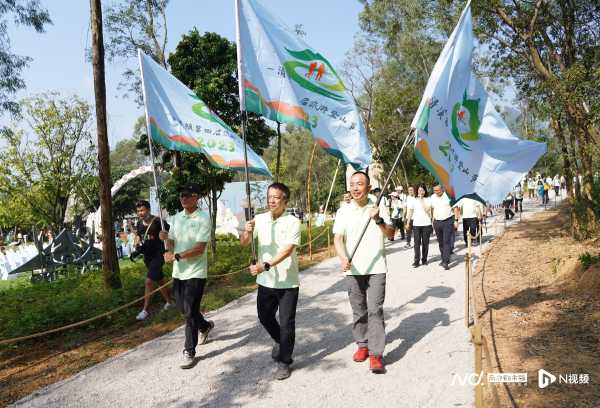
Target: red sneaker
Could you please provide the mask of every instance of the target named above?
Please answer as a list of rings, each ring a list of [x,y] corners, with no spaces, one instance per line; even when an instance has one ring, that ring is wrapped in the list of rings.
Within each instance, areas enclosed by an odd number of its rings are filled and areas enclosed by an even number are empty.
[[[375,356],[371,355],[369,359],[370,361],[370,370],[374,373],[381,374],[379,373],[384,373],[385,371],[383,363],[382,358],[381,356]]]
[[[367,359],[369,355],[369,351],[367,347],[359,347],[357,351],[355,352],[353,356],[353,360],[356,362],[363,362]]]

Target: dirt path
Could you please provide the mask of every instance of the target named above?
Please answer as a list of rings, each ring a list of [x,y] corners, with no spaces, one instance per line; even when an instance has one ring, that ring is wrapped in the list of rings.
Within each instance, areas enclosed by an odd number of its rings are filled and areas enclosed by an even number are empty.
[[[475,278],[478,309],[481,314],[488,352],[484,354],[484,366],[487,372],[528,372],[528,384],[524,386],[501,386],[490,384],[485,387],[486,407],[596,407],[600,406],[600,291],[600,269],[591,268],[584,275],[577,258],[584,252],[598,253],[598,247],[590,243],[575,242],[567,234],[568,213],[564,208],[538,213],[509,229],[493,244],[483,271],[480,264]],[[578,383],[583,373],[589,375],[589,384],[560,384],[560,379],[542,390],[538,385],[538,369],[544,369],[557,377],[561,375],[576,374]]]

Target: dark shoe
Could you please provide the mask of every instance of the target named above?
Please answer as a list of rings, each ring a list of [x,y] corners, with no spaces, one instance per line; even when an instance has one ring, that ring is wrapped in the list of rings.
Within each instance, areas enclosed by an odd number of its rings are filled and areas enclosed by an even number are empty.
[[[367,359],[369,355],[369,351],[367,347],[359,347],[357,351],[355,352],[353,356],[353,360],[356,362],[363,362]]]
[[[273,345],[271,356],[274,361],[278,361],[280,357],[280,345],[277,343],[275,343],[274,347]]]
[[[412,266],[415,267],[415,268],[420,266],[419,262],[413,262]]]
[[[428,264],[428,261],[426,260],[422,260],[421,264],[424,266]]]
[[[278,362],[278,367],[275,374],[275,378],[278,380],[284,380],[290,377],[291,373],[290,365],[282,362]]]
[[[445,270],[449,270],[450,268],[449,264],[447,263],[445,263],[442,265]]]
[[[195,356],[186,350],[183,351],[182,361],[180,365],[180,368],[184,369],[188,369],[193,367],[195,364]]]
[[[385,372],[385,370],[381,356],[370,356],[370,368],[371,372],[378,374],[386,373]]]
[[[200,331],[200,334],[198,340],[198,344],[201,345],[206,343],[208,339],[208,336],[212,329],[214,329],[215,324],[214,323],[213,321],[208,321],[209,327],[204,331]]]

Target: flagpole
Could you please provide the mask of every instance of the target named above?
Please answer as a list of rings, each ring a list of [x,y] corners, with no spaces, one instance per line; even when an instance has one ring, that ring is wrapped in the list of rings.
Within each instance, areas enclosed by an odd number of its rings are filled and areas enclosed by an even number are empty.
[[[338,160],[332,182],[326,202],[326,204],[324,208],[324,214],[326,218],[327,212],[327,211],[330,200],[337,176],[341,161],[339,158]]]
[[[138,48],[138,58],[140,67],[142,86],[142,90],[144,101],[144,107],[146,123],[149,148],[152,171],[154,183],[156,191],[156,198],[158,203],[159,209],[159,217],[161,225],[161,229],[164,230],[164,223],[162,215],[162,211],[160,203],[159,192],[158,180],[156,172],[154,155],[152,142],[151,127],[149,118],[145,88],[144,76],[143,67],[141,56],[141,49]]]
[[[408,143],[410,139],[414,129],[411,128],[405,139],[405,140],[396,158],[394,163],[387,176],[385,182],[377,199],[376,206],[375,208],[379,208],[380,203],[383,197],[383,194],[387,187],[394,171],[400,161],[401,156]],[[352,260],[364,235],[365,234],[371,220],[370,217],[365,224],[362,230],[361,234],[352,251],[348,260],[350,263]]]
[[[241,130],[244,146],[244,169],[246,188],[246,195],[248,207],[248,211],[245,212],[246,222],[253,218],[251,200],[247,152],[246,125],[247,113],[245,109],[245,103],[244,84],[242,64],[241,38],[240,29],[240,9],[239,0],[235,0],[236,31],[238,80],[239,90],[239,99],[241,119]],[[255,243],[253,237],[250,237],[252,258],[252,264],[256,264],[256,260],[257,262]]]

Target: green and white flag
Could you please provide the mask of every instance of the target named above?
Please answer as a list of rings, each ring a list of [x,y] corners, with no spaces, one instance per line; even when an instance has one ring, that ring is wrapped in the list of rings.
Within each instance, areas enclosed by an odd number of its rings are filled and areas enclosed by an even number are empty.
[[[318,144],[329,153],[358,169],[365,169],[371,162],[371,151],[360,115],[352,97],[335,69],[324,56],[304,42],[288,27],[276,18],[257,0],[236,0],[238,56],[238,70],[241,84],[240,99],[242,109],[259,114],[269,119],[283,123],[289,123],[309,130]]]
[[[148,124],[153,142],[158,143],[170,150],[182,151],[201,154],[205,156],[214,167],[237,171],[244,171],[244,144],[241,138],[224,122],[191,90],[149,57],[139,50],[139,55]],[[261,157],[248,147],[248,170],[253,173],[268,176],[272,176],[265,162]]]

